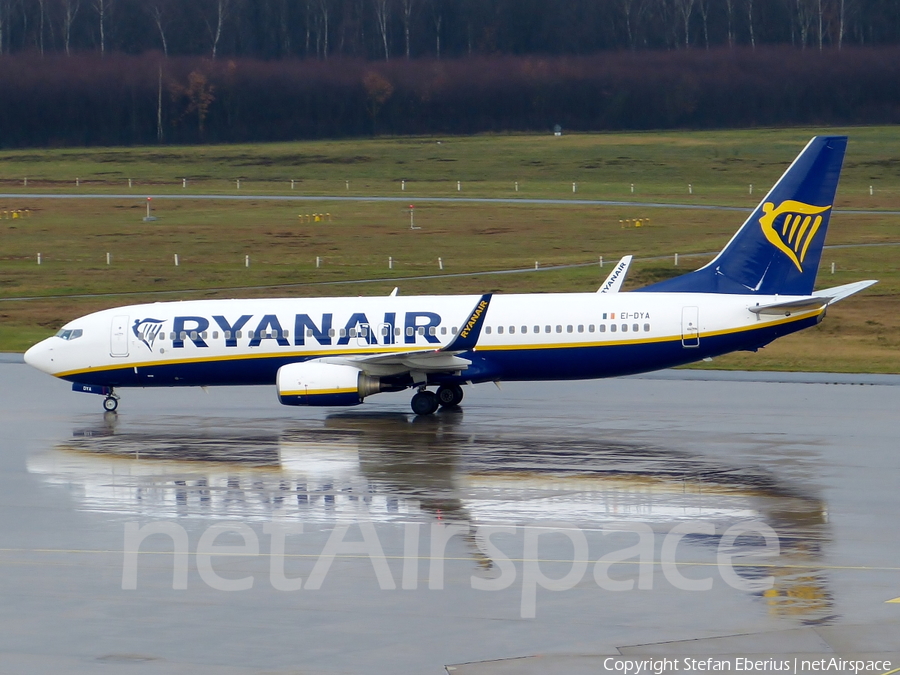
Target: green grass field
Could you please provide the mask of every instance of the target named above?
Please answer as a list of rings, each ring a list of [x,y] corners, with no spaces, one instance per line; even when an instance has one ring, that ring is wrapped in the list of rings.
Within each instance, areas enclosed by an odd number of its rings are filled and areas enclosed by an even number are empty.
[[[424,197],[502,197],[611,200],[753,207],[817,129],[783,130],[535,136],[494,136],[359,140],[242,146],[36,150],[0,152],[0,191],[17,194],[0,200],[0,350],[20,351],[74,317],[90,311],[133,302],[208,297],[383,294],[399,285],[402,293],[593,291],[610,270],[599,266],[600,255],[609,264],[628,252],[637,255],[628,287],[696,268],[722,247],[746,216],[737,212],[619,206],[415,201]],[[779,341],[759,353],[727,356],[703,367],[899,372],[900,246],[859,244],[900,244],[900,216],[877,212],[900,209],[900,130],[892,128],[841,129],[852,136],[837,202],[837,208],[872,211],[864,215],[835,212],[826,244],[854,246],[825,250],[819,280],[821,288],[870,277],[882,280],[876,287],[833,308],[822,326]],[[410,202],[320,201],[301,202],[158,199],[152,203],[157,222],[144,222],[146,195],[238,194],[235,179],[241,178],[240,193],[258,195],[397,196]],[[131,194],[123,199],[36,199],[36,193]],[[532,269],[530,273],[444,277],[440,274],[475,273],[506,269]],[[533,272],[536,260],[540,267],[581,264],[590,266]],[[409,204],[415,204],[416,230],[409,230]],[[371,283],[343,285],[334,282],[381,278]],[[642,227],[624,225],[641,218]]]

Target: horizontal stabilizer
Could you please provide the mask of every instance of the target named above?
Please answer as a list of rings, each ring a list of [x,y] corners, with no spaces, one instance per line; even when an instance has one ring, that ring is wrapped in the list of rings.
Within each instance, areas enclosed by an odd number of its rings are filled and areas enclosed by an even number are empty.
[[[617,293],[621,288],[627,275],[633,256],[628,254],[622,258],[614,267],[612,271],[597,292],[600,293]]]
[[[811,296],[782,302],[750,307],[750,311],[759,315],[789,315],[796,312],[813,310],[828,306],[875,284],[877,280],[867,280],[813,292]]]
[[[828,304],[832,304],[852,295],[877,283],[877,280],[865,280],[813,292],[813,296],[828,298]]]

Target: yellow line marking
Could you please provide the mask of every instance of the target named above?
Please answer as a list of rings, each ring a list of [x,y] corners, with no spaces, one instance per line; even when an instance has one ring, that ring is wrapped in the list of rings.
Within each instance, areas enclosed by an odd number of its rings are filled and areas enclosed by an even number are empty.
[[[884,602],[888,603],[895,603],[900,604],[900,597],[899,597]]]
[[[882,675],[891,675],[894,673],[900,672],[900,668],[896,668],[896,669],[891,670],[881,674]]]

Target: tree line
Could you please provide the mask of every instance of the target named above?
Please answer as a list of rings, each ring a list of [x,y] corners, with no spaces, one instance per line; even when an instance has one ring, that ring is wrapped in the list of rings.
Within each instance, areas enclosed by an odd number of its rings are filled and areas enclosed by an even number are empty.
[[[389,61],[397,58],[517,55],[588,55],[601,51],[786,45],[809,49],[900,44],[900,3],[896,0],[0,0],[0,55],[27,52],[70,55],[124,53],[134,55],[156,50],[168,56],[244,57],[263,59],[308,58],[346,58]]]
[[[240,58],[165,57],[159,53],[136,55],[13,55],[0,58],[0,91],[6,93],[0,111],[0,147],[264,141],[394,134],[457,134],[510,131],[550,131],[557,123],[567,131],[900,123],[900,47],[851,47],[824,50],[742,46],[670,51],[621,51],[583,56],[481,56],[379,61],[346,58],[265,60]]]

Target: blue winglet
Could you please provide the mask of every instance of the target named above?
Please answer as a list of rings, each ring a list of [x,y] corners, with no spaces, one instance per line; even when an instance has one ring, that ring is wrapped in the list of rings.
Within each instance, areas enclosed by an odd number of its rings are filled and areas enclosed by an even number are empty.
[[[643,292],[686,292],[779,295],[809,295],[813,290],[848,139],[844,136],[819,136],[812,139],[717,257],[707,265],[693,272],[639,289]]]
[[[491,299],[492,294],[485,294],[480,299],[473,310],[459,329],[454,340],[441,351],[471,351],[476,345],[480,335]]]

